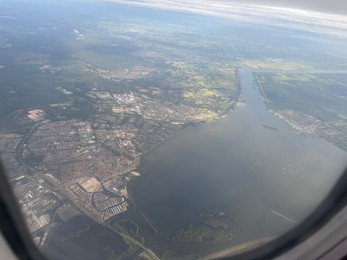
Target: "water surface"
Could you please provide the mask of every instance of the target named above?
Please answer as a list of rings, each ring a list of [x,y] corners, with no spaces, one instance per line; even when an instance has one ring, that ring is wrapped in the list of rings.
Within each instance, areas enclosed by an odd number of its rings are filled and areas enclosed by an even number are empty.
[[[287,124],[267,111],[258,87],[255,82],[251,70],[241,69],[239,73],[241,84],[241,97],[247,106],[237,108],[225,119],[191,128],[182,134],[171,138],[156,149],[143,157],[140,168],[142,175],[128,186],[137,206],[160,232],[145,242],[151,247],[156,248],[160,252],[168,248],[181,253],[207,252],[220,250],[225,247],[264,237],[277,236],[292,227],[310,213],[324,197],[331,188],[344,168],[347,157],[346,153],[333,145],[321,139],[294,134]],[[215,243],[173,243],[166,240],[180,228],[195,221],[199,214],[212,214],[216,212],[224,212],[233,217],[240,224],[233,230],[234,238],[231,242]],[[286,217],[281,217],[273,211]]]

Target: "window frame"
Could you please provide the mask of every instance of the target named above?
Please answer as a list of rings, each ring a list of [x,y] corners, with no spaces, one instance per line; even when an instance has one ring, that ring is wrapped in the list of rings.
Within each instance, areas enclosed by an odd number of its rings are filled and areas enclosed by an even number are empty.
[[[221,259],[232,259],[236,260],[251,259],[272,259],[281,255],[299,245],[323,227],[339,212],[347,205],[347,167],[328,195],[318,207],[303,221],[295,227],[281,236],[259,247],[246,252],[234,255],[222,257]],[[19,260],[46,260],[46,258],[32,240],[30,236],[14,193],[8,180],[5,169],[0,161],[0,229],[12,250]]]

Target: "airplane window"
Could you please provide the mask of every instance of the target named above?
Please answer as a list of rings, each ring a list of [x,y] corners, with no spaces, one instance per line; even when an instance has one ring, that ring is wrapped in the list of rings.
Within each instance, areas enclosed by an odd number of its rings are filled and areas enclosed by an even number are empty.
[[[0,155],[34,243],[50,259],[211,259],[240,253],[268,243],[298,225],[315,209],[331,190],[347,164],[347,18],[338,8],[309,10],[310,6],[304,5],[299,9],[277,6],[216,0],[191,1],[61,0],[1,0],[0,6]]]

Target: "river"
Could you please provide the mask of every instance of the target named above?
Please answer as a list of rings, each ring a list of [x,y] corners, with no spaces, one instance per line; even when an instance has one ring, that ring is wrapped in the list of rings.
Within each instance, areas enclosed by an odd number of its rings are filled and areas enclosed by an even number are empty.
[[[302,220],[319,204],[338,178],[344,167],[347,160],[347,153],[322,139],[295,134],[285,122],[268,112],[262,95],[250,69],[242,68],[238,72],[240,82],[242,106],[237,106],[233,112],[225,118],[214,122],[191,127],[178,135],[171,137],[141,159],[140,169],[141,175],[129,183],[128,190],[136,207],[131,206],[127,212],[116,216],[111,220],[116,222],[122,219],[129,219],[139,226],[140,235],[144,237],[145,247],[150,249],[159,257],[169,250],[178,255],[196,256],[213,255],[231,247],[239,248],[270,237],[278,236]],[[58,259],[63,254],[68,253],[70,259],[78,259],[82,256],[92,259],[101,259],[105,249],[109,246],[119,254],[125,246],[119,236],[85,216],[78,216],[63,224],[54,231],[45,251],[54,259]],[[228,214],[237,224],[232,227],[233,240],[223,242],[205,242],[199,243],[170,241],[170,237],[181,228],[195,222],[200,215],[210,215],[220,212]],[[77,236],[67,243],[65,238],[89,226],[88,231]],[[157,232],[147,224],[144,215]],[[93,249],[92,255],[88,249]]]
[[[156,251],[159,255],[167,249],[183,254],[191,254],[195,252],[207,253],[263,237],[276,236],[286,231],[309,214],[327,194],[341,173],[347,160],[347,153],[322,139],[295,134],[285,122],[268,112],[264,100],[256,83],[251,70],[243,68],[238,71],[241,87],[241,98],[245,104],[236,108],[227,118],[211,123],[197,126],[169,139],[147,155],[143,156],[140,167],[141,175],[128,186],[137,206],[146,216],[159,232],[146,239],[146,245]],[[225,212],[237,220],[240,225],[233,230],[234,238],[231,242],[215,243],[185,243],[169,242],[168,238],[180,228],[194,221],[199,214],[212,214],[216,212]]]

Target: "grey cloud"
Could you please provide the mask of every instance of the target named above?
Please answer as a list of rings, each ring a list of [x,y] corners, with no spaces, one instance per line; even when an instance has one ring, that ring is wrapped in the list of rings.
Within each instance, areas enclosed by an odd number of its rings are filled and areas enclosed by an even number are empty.
[[[294,8],[304,9],[323,12],[330,13],[334,13],[347,15],[347,0],[241,0],[235,1],[229,0],[225,0],[225,2],[238,2],[265,5]]]

